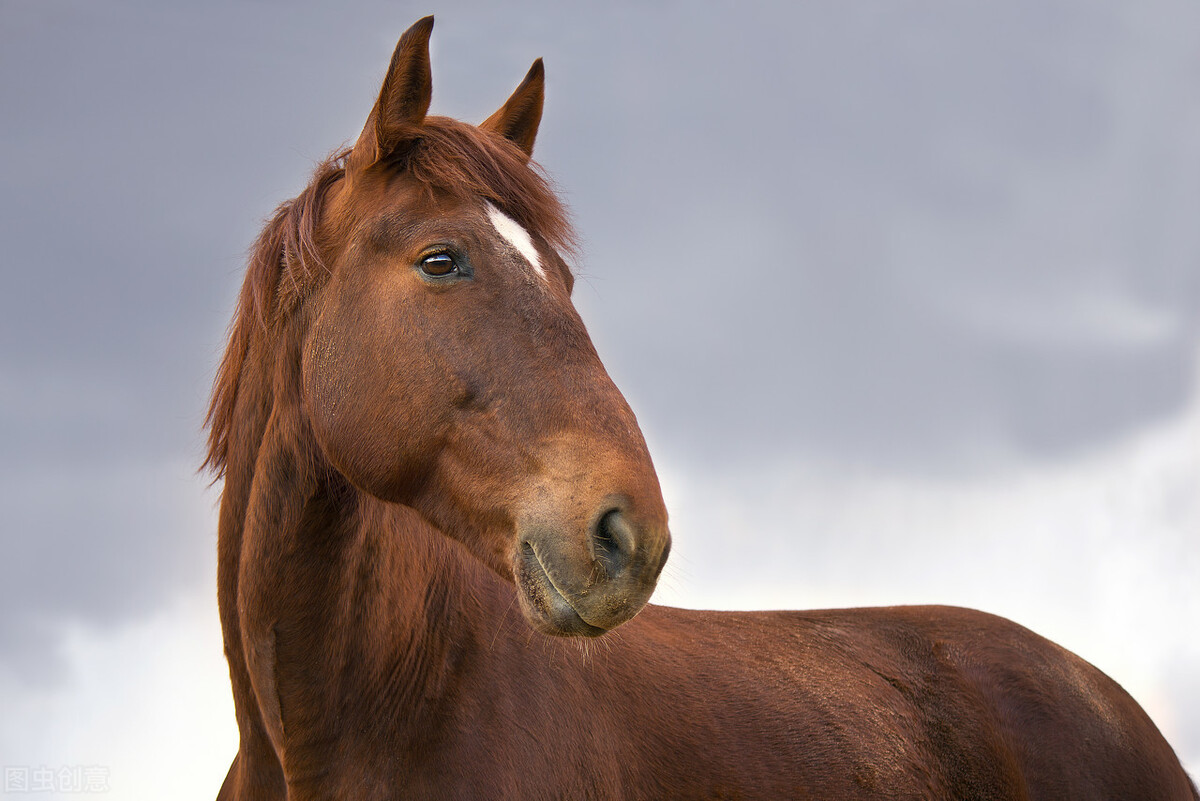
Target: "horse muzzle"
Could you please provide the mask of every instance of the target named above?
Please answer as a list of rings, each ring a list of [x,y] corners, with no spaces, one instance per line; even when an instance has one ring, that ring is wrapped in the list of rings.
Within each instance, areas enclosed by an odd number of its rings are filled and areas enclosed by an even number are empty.
[[[537,629],[549,635],[597,637],[634,617],[650,599],[670,549],[670,536],[664,524],[642,519],[619,503],[609,503],[588,522],[584,536],[569,533],[574,526],[557,525],[544,518],[532,517],[519,524],[512,568],[525,618]]]

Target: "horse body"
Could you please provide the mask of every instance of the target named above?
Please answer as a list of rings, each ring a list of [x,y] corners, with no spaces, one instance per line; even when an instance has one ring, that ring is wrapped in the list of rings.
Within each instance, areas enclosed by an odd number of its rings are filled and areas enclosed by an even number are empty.
[[[1196,799],[1196,792],[1152,721],[1117,685],[1075,656],[1009,621],[966,610],[931,607],[723,614],[645,606],[670,548],[665,507],[637,421],[605,372],[570,301],[571,274],[559,253],[571,239],[558,201],[528,164],[543,106],[540,60],[506,103],[478,128],[428,115],[428,17],[402,36],[377,102],[355,147],[322,165],[307,190],[279,209],[256,244],[211,405],[209,464],[224,477],[218,549],[218,599],[240,734],[239,750],[218,798],[238,800],[432,798]]]
[[[530,632],[514,603],[513,588],[406,508],[371,502],[344,520],[331,515],[333,503],[313,500],[305,538],[338,542],[330,555],[288,572],[281,583],[291,615],[273,618],[282,742],[243,743],[220,799],[396,798],[631,799],[656,798],[896,798],[929,799],[1193,798],[1186,777],[1156,728],[1130,697],[1102,673],[1056,645],[1004,619],[964,609],[928,607],[777,612],[703,612],[650,605],[618,631],[587,649]]]

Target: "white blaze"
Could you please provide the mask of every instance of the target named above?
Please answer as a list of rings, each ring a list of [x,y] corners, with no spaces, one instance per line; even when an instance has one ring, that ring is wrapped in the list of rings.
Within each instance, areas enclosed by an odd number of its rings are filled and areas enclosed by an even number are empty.
[[[498,233],[518,251],[529,263],[540,277],[545,281],[546,275],[541,265],[537,251],[527,231],[518,223],[503,213],[490,203],[486,203],[486,207],[489,218]]]

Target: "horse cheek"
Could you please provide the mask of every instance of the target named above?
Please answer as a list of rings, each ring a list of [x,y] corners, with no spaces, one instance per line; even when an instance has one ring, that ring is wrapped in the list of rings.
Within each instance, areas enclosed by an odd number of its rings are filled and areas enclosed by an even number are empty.
[[[357,328],[352,331],[327,319],[323,314],[314,326],[304,351],[303,364],[304,395],[314,435],[321,450],[332,466],[356,487],[384,500],[406,503],[413,490],[413,484],[421,469],[420,455],[407,446],[421,439],[421,425],[408,404],[393,402],[401,378],[411,366],[395,361],[395,354],[380,354],[365,344],[375,340]]]

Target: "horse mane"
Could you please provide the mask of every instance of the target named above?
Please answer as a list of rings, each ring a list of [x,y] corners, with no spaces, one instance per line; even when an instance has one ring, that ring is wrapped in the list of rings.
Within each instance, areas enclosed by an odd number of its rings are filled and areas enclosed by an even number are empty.
[[[320,277],[329,273],[318,241],[324,201],[331,188],[344,179],[350,148],[339,150],[317,165],[308,185],[297,197],[279,205],[253,245],[228,336],[227,346],[219,366],[204,423],[209,432],[207,453],[201,469],[212,471],[217,479],[224,478],[230,455],[230,436],[245,365],[256,334],[269,336],[313,290]],[[542,169],[509,140],[451,118],[432,116],[413,127],[402,154],[387,160],[386,167],[407,174],[431,194],[438,190],[458,199],[481,198],[489,201],[560,253],[575,254],[577,241],[567,211]]]

